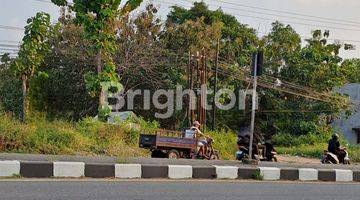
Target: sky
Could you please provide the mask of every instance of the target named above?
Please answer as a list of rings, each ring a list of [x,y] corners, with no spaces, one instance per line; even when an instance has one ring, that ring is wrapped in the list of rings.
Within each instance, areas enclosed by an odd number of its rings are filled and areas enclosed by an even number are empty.
[[[304,39],[311,36],[311,31],[316,29],[329,30],[331,39],[335,39],[345,43],[350,43],[356,46],[355,50],[341,52],[341,56],[345,58],[360,58],[360,0],[258,0],[204,0],[209,6],[209,8],[214,10],[220,7],[224,12],[234,15],[242,23],[247,24],[258,31],[258,35],[262,36],[271,30],[271,23],[277,20],[286,24],[290,24]],[[13,49],[21,39],[23,35],[23,31],[12,27],[24,27],[28,18],[40,11],[50,13],[52,22],[56,22],[59,15],[59,8],[51,3],[47,3],[51,0],[0,0],[0,54],[6,51],[13,51],[8,49]],[[172,5],[177,5],[189,8],[194,0],[145,0],[142,6],[136,12],[144,8],[145,4],[151,2],[159,8],[159,17],[164,20]],[[11,26],[10,29],[4,29],[4,26]]]

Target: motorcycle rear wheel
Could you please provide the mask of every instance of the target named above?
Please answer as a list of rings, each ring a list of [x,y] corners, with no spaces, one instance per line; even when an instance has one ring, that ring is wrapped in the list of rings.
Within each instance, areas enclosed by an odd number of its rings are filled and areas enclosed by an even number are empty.
[[[210,157],[209,155],[209,160],[219,160],[220,158],[217,152],[212,152],[214,153],[211,153]]]

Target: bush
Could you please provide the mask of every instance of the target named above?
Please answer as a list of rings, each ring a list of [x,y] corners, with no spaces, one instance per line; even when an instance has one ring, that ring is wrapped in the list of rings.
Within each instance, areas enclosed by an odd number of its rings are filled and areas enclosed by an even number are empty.
[[[123,156],[127,157],[134,156],[143,156],[148,155],[147,151],[142,149],[138,148],[138,139],[142,128],[147,129],[156,126],[156,123],[148,123],[142,120],[139,127],[135,127],[129,121],[112,125],[96,121],[90,118],[86,118],[76,123],[58,120],[52,121],[48,121],[44,116],[29,117],[27,123],[21,123],[6,114],[0,113],[0,151],[5,152],[39,153],[44,154],[60,154],[93,155],[100,155]]]
[[[237,139],[237,135],[233,132],[231,131],[222,130],[218,131],[211,131],[206,133],[206,134],[211,136],[214,140],[214,148],[217,150],[219,150],[221,159],[230,160],[235,158],[235,154],[237,150],[237,146],[236,143]]]
[[[298,145],[289,146],[287,145],[278,145],[276,148],[279,154],[285,154],[297,156],[308,157],[320,158],[323,154],[325,152],[323,151],[327,149],[328,144],[326,140],[321,141],[317,138],[316,142],[320,142],[318,143],[308,143],[310,144],[302,143],[298,143]],[[360,162],[360,147],[346,144],[346,142],[342,137],[341,139],[341,144],[345,146],[347,146],[347,148],[350,158],[353,162]],[[295,141],[299,141],[297,137],[293,138]]]
[[[285,133],[275,135],[272,139],[274,143],[277,147],[278,154],[286,154],[298,156],[309,157],[314,157],[319,158],[322,156],[328,145],[328,141],[331,137],[333,133],[332,128],[326,125],[316,126],[316,133],[311,133],[304,135],[296,136],[289,134],[283,134]],[[350,158],[354,162],[360,162],[360,147],[356,146],[349,145],[345,138],[340,134],[340,142],[343,146],[347,146]]]

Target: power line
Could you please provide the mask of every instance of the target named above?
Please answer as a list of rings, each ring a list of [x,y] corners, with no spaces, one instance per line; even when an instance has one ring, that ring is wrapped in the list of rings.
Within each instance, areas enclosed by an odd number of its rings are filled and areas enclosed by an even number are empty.
[[[9,43],[15,43],[20,44],[21,42],[21,41],[7,40],[0,40],[0,42]]]
[[[349,31],[353,31],[360,32],[360,29],[355,29],[340,27],[329,26],[323,25],[307,24],[309,23],[296,22],[285,20],[273,19],[256,16],[250,15],[238,14],[232,13],[228,13],[234,16],[241,17],[245,17],[255,19],[259,19],[269,21],[277,21],[285,23],[294,24],[302,25],[305,26],[309,26],[319,28],[319,27],[332,29],[336,29]],[[162,1],[158,0],[157,1],[164,3],[166,3]],[[171,4],[169,3],[165,2],[167,3],[165,4]],[[172,5],[174,5],[173,3]]]
[[[229,7],[216,4],[218,5],[216,5],[208,3],[208,5],[222,7],[220,8],[224,8],[237,11],[241,11],[251,13],[256,13],[258,14],[272,16],[286,18],[300,20],[314,22],[323,23],[327,23],[340,25],[347,26],[359,27],[360,25],[360,24],[358,25],[346,23],[342,23],[333,21],[330,22],[330,21],[319,20],[303,18],[299,17],[290,16],[275,14],[263,12],[251,10],[241,9],[242,8]],[[184,1],[193,3],[197,1],[185,0],[181,0]]]
[[[307,17],[315,18],[320,19],[334,21],[339,21],[349,23],[356,24],[360,25],[360,23],[355,21],[338,19],[324,17],[312,15],[305,14],[296,12],[288,11],[284,11],[273,9],[266,8],[262,7],[252,6],[247,5],[238,3],[223,1],[225,0],[216,0],[216,2],[219,2],[231,5],[234,5],[242,7],[250,8],[260,10],[270,11],[272,12],[283,13],[300,16]],[[213,1],[215,0],[211,0]]]
[[[0,43],[0,47],[21,47],[18,45],[4,44],[2,44]]]
[[[41,0],[33,0],[36,1],[46,3],[54,4],[50,1],[42,0]]]
[[[260,78],[258,82],[259,86],[267,88],[294,95],[299,96],[305,97],[306,98],[325,102],[329,103],[333,103],[335,99],[336,100],[341,100],[344,98],[340,97],[336,97],[326,94],[317,92],[311,88],[307,87],[299,86],[293,83],[288,82],[284,82],[282,85],[278,86],[273,82],[269,82],[268,80]],[[236,78],[240,80],[242,80],[246,82],[251,82],[251,79],[244,76],[226,72],[222,70],[218,69],[218,73]],[[250,76],[249,72],[247,72],[243,70],[244,74]],[[356,101],[350,100],[353,104],[358,103],[360,103]],[[285,86],[285,88],[283,87],[281,86]],[[270,77],[272,76],[267,76]]]
[[[0,29],[12,30],[19,31],[23,31],[26,29],[22,28],[13,26],[3,25],[0,24]]]
[[[327,38],[327,40],[337,41],[346,42],[344,41],[349,42],[360,43],[360,40],[351,40],[343,39],[331,38]],[[230,13],[231,14],[235,16],[241,16],[245,17],[261,19],[265,20],[269,20],[273,21],[277,19],[272,19],[264,18],[253,16],[245,15],[241,15]],[[295,22],[291,22],[285,21],[283,22],[299,24],[304,25],[308,25],[316,27],[318,27],[318,25],[308,24],[301,23]],[[170,5],[176,5],[171,3],[160,1],[162,0],[156,0],[158,1],[165,4]],[[311,37],[303,36],[304,35],[299,35],[301,38],[306,39],[311,39]],[[359,30],[355,29],[339,28],[340,29],[350,30],[355,31],[360,31],[360,28]],[[337,29],[337,27],[331,27],[320,25],[319,26],[328,28],[332,28]],[[181,5],[175,4],[178,6],[186,7],[190,8],[192,7],[179,4]],[[266,35],[268,33],[263,32],[259,32]],[[183,0],[189,2],[189,3],[191,2],[187,0]]]
[[[345,41],[347,42],[360,43],[360,40],[351,40],[347,39],[331,38],[326,38],[326,40],[337,41],[343,42]],[[298,34],[300,38],[305,39],[314,39],[310,36],[307,36],[301,35],[297,33]],[[262,32],[257,32],[265,35],[267,35],[270,33]]]
[[[10,49],[4,48],[0,48],[0,50],[5,51],[19,52],[19,50],[17,49]]]

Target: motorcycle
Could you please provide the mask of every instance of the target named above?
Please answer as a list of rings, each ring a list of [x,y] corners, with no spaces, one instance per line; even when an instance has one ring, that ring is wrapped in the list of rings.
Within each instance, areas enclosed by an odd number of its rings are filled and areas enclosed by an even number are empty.
[[[277,153],[274,147],[271,143],[267,142],[266,143],[262,145],[258,145],[254,144],[253,147],[253,154],[252,159],[263,161],[272,161],[277,162]],[[241,138],[242,139],[239,139],[237,143],[238,145],[238,150],[236,153],[236,159],[241,161],[244,159],[248,159],[249,157],[249,151],[247,141]]]
[[[278,161],[277,157],[277,153],[274,147],[274,145],[269,142],[265,142],[265,145],[264,143],[265,148],[264,148],[262,153],[263,159],[260,160],[264,161],[272,161],[276,162]]]
[[[243,146],[239,146],[239,149],[236,153],[236,159],[240,161],[242,161],[244,159],[248,159],[249,157],[249,152],[248,154],[249,150],[245,147]]]
[[[221,159],[220,158],[218,150],[215,150],[213,147],[214,139],[210,138],[209,136],[206,140],[205,155],[206,156],[201,156],[198,151],[197,154],[196,153],[195,158],[200,159],[217,160]]]
[[[322,158],[321,159],[321,163],[323,164],[343,164],[347,165],[351,164],[349,156],[347,151],[345,150],[342,151],[345,153],[344,161],[341,163],[340,162],[338,156],[332,153],[327,151],[328,150],[324,150],[324,153]]]
[[[248,147],[242,145],[238,145],[238,151],[236,153],[236,159],[240,161],[244,160],[245,159],[249,159],[249,151]],[[259,160],[260,160],[259,154],[258,150],[257,145],[254,144],[253,146],[253,150],[252,159]]]

